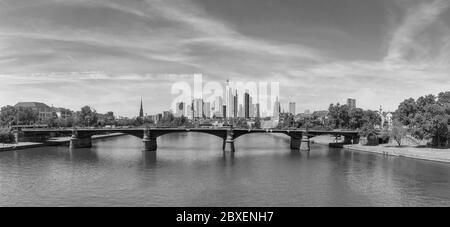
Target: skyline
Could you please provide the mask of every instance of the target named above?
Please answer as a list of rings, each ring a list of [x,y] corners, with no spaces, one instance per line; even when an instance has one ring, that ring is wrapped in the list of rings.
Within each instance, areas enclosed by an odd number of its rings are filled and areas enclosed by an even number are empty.
[[[347,98],[356,98],[360,108],[377,110],[380,106],[389,111],[394,111],[400,102],[410,97],[416,98],[424,94],[436,94],[447,89],[450,69],[450,2],[445,0],[423,1],[360,1],[344,0],[339,2],[286,0],[282,1],[262,0],[234,1],[230,4],[217,0],[170,1],[166,0],[126,1],[84,0],[73,1],[53,0],[2,0],[0,7],[0,106],[25,101],[38,101],[75,110],[84,105],[91,105],[100,112],[113,111],[118,115],[135,116],[140,97],[143,97],[145,112],[150,114],[170,109],[171,100],[177,96],[170,93],[172,84],[181,81],[192,81],[190,75],[199,73],[205,75],[205,80],[224,83],[226,79],[245,81],[280,81],[281,101],[285,106],[290,102],[297,102],[297,111],[327,109],[330,103],[345,103]]]

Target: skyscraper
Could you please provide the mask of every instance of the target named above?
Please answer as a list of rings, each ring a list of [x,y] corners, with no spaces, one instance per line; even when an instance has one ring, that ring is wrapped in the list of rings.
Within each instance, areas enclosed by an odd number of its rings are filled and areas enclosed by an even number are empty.
[[[193,108],[193,112],[194,118],[203,118],[203,100],[201,99],[195,99],[194,101]]]
[[[227,106],[225,105],[223,105],[223,116],[221,117],[226,118],[227,118]]]
[[[296,113],[296,103],[294,102],[290,102],[289,105],[289,113],[293,115],[297,114]]]
[[[234,103],[233,112],[234,110],[233,116],[234,118],[238,117],[238,98],[237,89],[235,92],[234,100],[233,105]]]
[[[260,105],[258,102],[256,105],[256,117],[259,118],[261,117],[260,112]]]
[[[279,100],[279,98],[277,97],[275,102],[274,104],[274,108],[273,108],[274,110],[273,117],[278,118],[280,114],[281,110],[281,106]]]
[[[214,110],[213,114],[218,118],[222,118],[223,116],[223,101],[222,97],[218,96],[215,100],[213,106],[213,110]]]
[[[211,106],[209,102],[204,102],[203,105],[203,117],[210,118],[211,118]]]
[[[245,115],[244,117],[248,119],[249,117],[250,119],[250,96],[247,90],[244,95],[244,115]]]
[[[234,98],[233,91],[229,84],[229,82],[227,79],[226,94],[226,103],[227,117],[232,118],[234,115]]]
[[[176,117],[180,117],[185,116],[185,103],[181,102],[179,103],[177,103],[176,106],[176,110],[175,115]]]

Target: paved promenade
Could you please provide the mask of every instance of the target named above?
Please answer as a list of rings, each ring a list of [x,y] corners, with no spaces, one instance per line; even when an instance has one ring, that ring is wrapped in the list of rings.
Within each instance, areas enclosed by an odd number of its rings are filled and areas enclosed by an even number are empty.
[[[405,146],[399,147],[393,144],[385,144],[377,146],[366,146],[359,144],[354,145],[345,145],[344,147],[351,150],[361,151],[393,156],[419,159],[423,160],[434,161],[450,163],[450,149],[437,149],[422,147],[409,146]]]
[[[52,145],[61,145],[68,144],[70,141],[70,137],[56,137],[58,138],[53,138],[49,140],[49,141],[45,143],[27,142],[21,142],[17,144],[4,144],[0,143],[0,152],[5,151],[16,150],[32,148],[38,147],[42,147]],[[93,140],[107,138],[121,136],[125,134],[119,133],[111,133],[113,134],[103,135],[94,135],[92,138]]]

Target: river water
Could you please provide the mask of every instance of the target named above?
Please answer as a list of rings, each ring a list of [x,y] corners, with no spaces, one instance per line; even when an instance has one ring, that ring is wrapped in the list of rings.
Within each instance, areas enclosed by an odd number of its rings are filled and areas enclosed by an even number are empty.
[[[290,151],[289,146],[289,139],[279,136],[259,134],[243,136],[236,141],[236,153],[221,152],[222,140],[210,135],[192,133],[167,135],[158,139],[158,152],[141,152],[142,143],[139,138],[127,136],[98,140],[91,149],[70,150],[66,147],[50,147],[4,152],[0,153],[0,206],[450,206],[450,164],[384,156],[340,149],[334,149],[319,145],[313,145],[310,152]]]

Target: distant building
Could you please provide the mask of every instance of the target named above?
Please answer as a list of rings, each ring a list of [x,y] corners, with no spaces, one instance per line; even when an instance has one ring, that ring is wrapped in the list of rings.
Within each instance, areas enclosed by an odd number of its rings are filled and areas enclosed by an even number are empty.
[[[203,117],[210,118],[211,116],[211,106],[209,102],[204,102],[203,105]]]
[[[304,112],[304,114],[309,115],[311,113],[309,109],[306,109]]]
[[[16,108],[30,108],[34,111],[38,113],[38,121],[41,122],[51,119],[53,117],[54,109],[43,103],[37,102],[20,102],[15,105]]]
[[[222,118],[224,116],[223,109],[224,104],[223,103],[223,98],[219,96],[215,99],[213,106],[213,114],[218,118]]]
[[[70,109],[60,108],[55,108],[54,110],[56,114],[56,116],[60,119],[65,119],[73,116],[73,111],[69,110]]]
[[[144,117],[144,113],[143,108],[142,97],[141,99],[140,108],[139,117],[142,119]]]
[[[173,113],[170,111],[163,111],[163,118],[167,119],[171,117],[172,115],[173,117]]]
[[[227,118],[227,106],[225,105],[223,105],[223,115],[222,116],[223,118]]]
[[[312,114],[313,118],[317,119],[318,120],[323,124],[325,123],[325,122],[328,118],[329,111],[325,110],[321,111],[316,111]]]
[[[243,118],[245,117],[244,109],[242,104],[239,105],[238,117]]]
[[[203,100],[201,99],[195,99],[194,101],[193,108],[194,114],[193,112],[193,117],[196,118],[203,118]]]
[[[259,118],[261,117],[260,112],[260,105],[258,102],[256,105],[256,117]]]
[[[348,98],[347,101],[347,106],[351,109],[355,109],[356,107],[356,99]]]
[[[234,113],[233,117],[236,118],[238,117],[238,94],[236,89],[235,93],[234,100],[233,104],[234,102]]]
[[[244,96],[244,115],[245,115],[244,117],[248,119],[249,117],[250,119],[250,104],[251,106],[250,100],[250,96],[248,92],[249,91],[247,91]]]
[[[175,116],[178,117],[186,116],[185,115],[185,103],[181,102],[179,103],[177,103],[176,106]]]
[[[289,113],[293,115],[296,115],[296,103],[294,102],[290,102],[289,105]]]
[[[281,112],[281,106],[278,98],[277,96],[275,103],[274,102],[274,106],[273,111],[274,109],[273,116],[275,118],[279,118],[279,116]]]
[[[193,118],[193,114],[192,107],[191,105],[187,105],[185,109],[186,109],[186,116],[188,119],[192,119]]]

